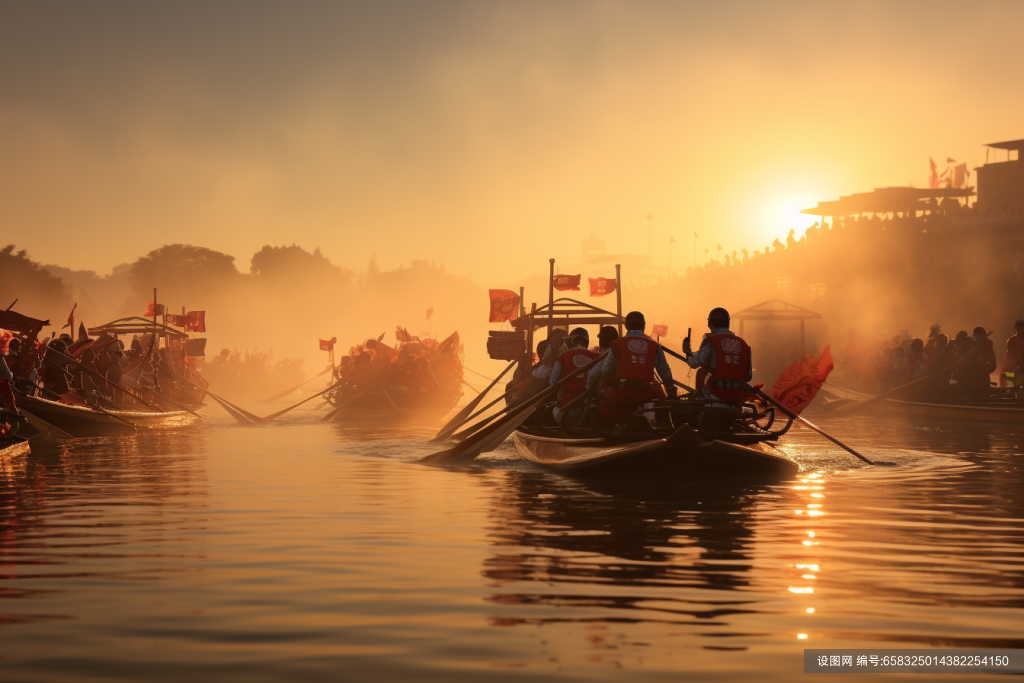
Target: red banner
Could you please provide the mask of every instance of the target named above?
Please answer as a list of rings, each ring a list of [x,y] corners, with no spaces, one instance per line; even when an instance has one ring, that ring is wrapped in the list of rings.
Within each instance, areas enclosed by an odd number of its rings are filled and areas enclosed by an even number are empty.
[[[185,330],[191,332],[199,332],[204,333],[206,332],[205,319],[205,311],[190,311],[187,315],[188,320],[185,325]]]
[[[66,325],[61,328],[70,328],[71,332],[69,333],[74,336],[75,330],[74,325],[75,311],[77,307],[77,303],[75,303],[69,315]]]
[[[494,323],[517,319],[519,312],[520,298],[518,294],[510,290],[496,289],[489,289],[490,307],[489,322]]]
[[[187,324],[189,319],[188,315],[176,314],[168,314],[166,318],[169,325],[176,327],[184,328]]]
[[[552,282],[554,289],[561,291],[580,291],[581,275],[573,275],[559,274],[553,276],[553,280]]]
[[[163,315],[165,312],[165,306],[162,304],[155,304],[152,302],[146,302],[146,310],[145,317],[152,317],[155,315]]]
[[[319,339],[319,350],[324,351],[332,351],[336,342],[337,338],[333,336],[333,338],[329,340]]]
[[[668,325],[656,325],[658,324],[652,326],[652,334],[657,337],[666,337],[668,334]]]
[[[590,296],[604,296],[613,293],[616,289],[616,282],[615,278],[599,277],[597,278],[589,278],[590,288]]]
[[[810,404],[828,375],[834,367],[829,344],[819,359],[806,355],[783,372],[773,386],[773,397],[789,409],[798,414]]]

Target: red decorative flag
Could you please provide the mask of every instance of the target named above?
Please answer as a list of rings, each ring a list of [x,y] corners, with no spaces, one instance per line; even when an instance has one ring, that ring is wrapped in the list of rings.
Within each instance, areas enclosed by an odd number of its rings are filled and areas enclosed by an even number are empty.
[[[192,311],[187,313],[188,320],[185,325],[186,331],[206,333],[205,318],[205,311]]]
[[[77,307],[77,303],[75,303],[69,315],[66,325],[61,328],[70,328],[72,336],[75,332],[74,323],[74,319],[75,311]]]
[[[616,282],[615,278],[599,277],[597,278],[588,278],[590,285],[590,296],[604,296],[613,293],[616,289]]]
[[[581,275],[573,275],[559,274],[553,276],[553,288],[560,291],[580,291]]]
[[[652,326],[652,334],[657,337],[664,337],[668,335],[668,325],[659,325],[657,324]]]
[[[816,359],[812,356],[806,355],[783,372],[773,386],[773,397],[789,409],[798,414],[810,404],[834,366],[830,350],[830,345],[827,345],[820,358]]]
[[[334,337],[329,340],[319,339],[319,350],[324,351],[332,351],[338,338]]]
[[[498,289],[489,289],[490,309],[489,322],[494,323],[517,319],[519,311],[520,298],[517,293],[510,290]]]
[[[167,314],[167,323],[172,326],[184,328],[188,324],[189,316],[180,314]]]
[[[938,174],[937,170],[937,166],[933,159],[929,157],[930,170],[929,177],[929,188],[934,189],[938,188],[939,184]]]
[[[431,318],[434,311],[433,307],[426,309],[426,319],[430,319]]]
[[[164,304],[155,304],[152,302],[146,302],[146,317],[152,317],[156,315],[163,315],[165,312],[165,308]]]

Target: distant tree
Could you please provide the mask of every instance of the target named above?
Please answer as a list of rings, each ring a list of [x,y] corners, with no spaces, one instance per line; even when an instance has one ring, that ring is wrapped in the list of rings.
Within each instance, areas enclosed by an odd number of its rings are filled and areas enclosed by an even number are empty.
[[[328,258],[324,257],[318,247],[311,253],[294,244],[290,246],[275,247],[267,245],[251,257],[250,272],[259,281],[272,284],[282,284],[315,281],[341,281],[347,284],[352,282],[352,273],[332,264]]]
[[[160,299],[167,303],[188,302],[188,306],[193,306],[239,282],[241,276],[234,263],[234,257],[211,249],[183,244],[172,244],[163,246],[136,260],[129,269],[128,280],[137,297],[151,296],[153,286],[165,291]]]
[[[12,244],[0,249],[0,308],[7,308],[16,298],[19,302],[13,310],[35,318],[44,318],[65,315],[73,304],[66,284],[38,263],[30,259],[26,250],[14,251],[16,246]]]

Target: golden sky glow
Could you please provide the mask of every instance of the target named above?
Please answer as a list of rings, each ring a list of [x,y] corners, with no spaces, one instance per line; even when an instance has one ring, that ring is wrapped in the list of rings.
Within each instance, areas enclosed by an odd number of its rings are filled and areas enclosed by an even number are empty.
[[[549,255],[571,263],[578,256],[580,239],[593,231],[614,252],[647,253],[647,214],[652,213],[656,261],[665,261],[668,236],[675,236],[677,269],[692,260],[692,232],[700,232],[699,248],[762,249],[775,237],[810,224],[796,213],[804,205],[873,187],[926,182],[928,157],[982,163],[982,143],[1024,136],[1024,59],[1009,27],[1024,25],[1021,3],[802,3],[620,3],[535,4],[495,3],[287,4],[228,3],[8,5],[0,11],[0,239],[28,249],[35,260],[102,272],[166,243],[190,242],[234,254],[245,271],[250,255],[266,243],[318,247],[337,264],[360,270],[374,251],[383,269],[416,259],[443,261],[449,270],[494,285],[535,274]]]

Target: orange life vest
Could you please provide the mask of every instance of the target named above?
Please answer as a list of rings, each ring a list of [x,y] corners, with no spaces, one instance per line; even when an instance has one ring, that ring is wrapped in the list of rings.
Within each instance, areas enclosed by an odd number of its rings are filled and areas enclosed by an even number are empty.
[[[650,339],[640,336],[627,336],[616,339],[611,342],[618,355],[615,380],[633,380],[643,383],[650,383],[654,381],[655,361],[658,345]]]
[[[752,379],[751,366],[751,351],[749,345],[741,338],[731,333],[709,334],[707,338],[715,350],[715,367],[711,369],[711,373],[706,385],[707,390],[721,400],[732,403],[740,402],[747,393],[746,384]]]

